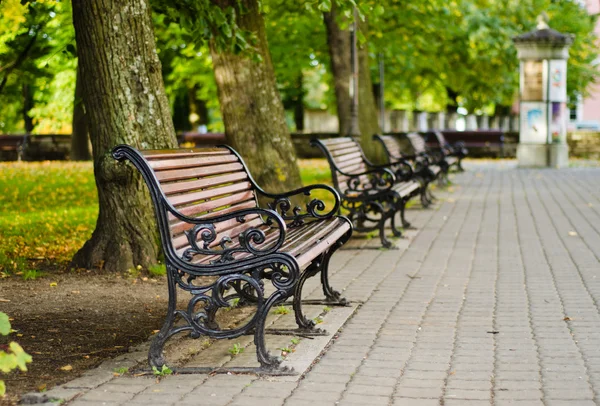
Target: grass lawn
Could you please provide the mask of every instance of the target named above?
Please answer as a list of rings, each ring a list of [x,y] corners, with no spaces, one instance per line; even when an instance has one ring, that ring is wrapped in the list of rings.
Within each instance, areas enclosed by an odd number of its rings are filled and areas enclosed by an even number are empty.
[[[32,279],[44,272],[67,270],[70,259],[89,237],[94,229],[98,211],[97,196],[93,174],[93,168],[91,162],[20,162],[0,163],[0,277],[17,274],[25,279]],[[331,183],[330,172],[326,160],[300,160],[303,183],[307,185],[317,183]],[[316,193],[315,198],[326,198],[327,194]]]

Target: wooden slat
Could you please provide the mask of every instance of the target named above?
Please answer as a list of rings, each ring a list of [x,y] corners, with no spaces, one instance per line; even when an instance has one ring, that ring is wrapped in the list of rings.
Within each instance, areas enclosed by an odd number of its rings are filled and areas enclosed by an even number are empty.
[[[334,138],[324,139],[320,141],[323,143],[323,144],[328,146],[346,142],[353,141],[353,139],[349,137],[340,137],[338,138]]]
[[[341,170],[344,172],[350,174],[358,174],[366,171],[365,165],[362,163],[358,164],[356,164],[343,169]]]
[[[358,144],[354,141],[348,141],[350,142],[346,142],[337,144],[330,146],[328,144],[327,148],[333,153],[335,151],[343,150],[349,148],[355,147]]]
[[[231,155],[218,155],[197,157],[169,159],[150,161],[150,166],[156,171],[160,171],[165,170],[207,166],[226,163],[237,162],[238,158],[234,155],[230,154]]]
[[[338,168],[344,171],[344,168],[352,167],[353,166],[360,165],[364,166],[364,163],[361,156],[360,158],[356,158],[342,161],[338,164]]]
[[[323,238],[311,248],[304,251],[301,255],[297,256],[297,260],[300,268],[303,269],[315,258],[322,253],[326,251],[350,229],[350,225],[344,221],[337,218],[338,222],[333,232]]]
[[[215,229],[217,233],[217,239],[209,246],[213,247],[219,244],[222,237],[227,236],[233,239],[239,235],[244,230],[252,227],[256,227],[263,224],[263,220],[259,216],[256,215],[246,218],[247,221],[243,223],[239,223],[235,218],[215,224]],[[180,234],[180,235],[172,239],[173,247],[178,250],[189,245],[187,236],[184,234]],[[200,235],[198,235],[200,241],[201,240]]]
[[[229,196],[212,200],[198,204],[181,208],[177,210],[184,215],[188,216],[192,216],[197,215],[216,209],[220,207],[228,206],[236,203],[246,201],[254,198],[254,194],[253,191],[244,191],[246,192],[236,193]]]
[[[239,192],[251,189],[252,185],[248,182],[241,182],[239,183],[217,187],[196,192],[172,196],[168,198],[170,203],[175,206],[188,205],[188,204],[202,200],[213,200],[221,196],[237,192]]]
[[[322,222],[315,222],[312,224],[308,224],[305,228],[305,232],[297,236],[291,240],[286,238],[286,244],[284,244],[283,251],[288,252],[292,255],[297,256],[309,245],[313,244],[333,230],[336,226],[335,222],[330,221],[326,223]]]
[[[160,159],[170,159],[182,157],[197,157],[201,156],[222,155],[229,155],[232,153],[228,149],[222,148],[202,148],[204,149],[174,150],[149,150],[141,151],[146,160],[150,161]]]
[[[243,169],[242,163],[230,163],[232,164],[210,166],[206,167],[194,168],[178,170],[162,171],[156,173],[158,180],[162,182],[195,178],[198,178],[212,175],[228,173],[239,171]]]
[[[256,201],[254,199],[236,204],[224,209],[220,210],[216,213],[210,212],[200,216],[195,217],[198,219],[209,218],[219,215],[219,216],[231,213],[237,211],[256,207]],[[170,228],[172,236],[175,236],[182,233],[193,226],[188,223],[180,221],[176,219],[170,214],[170,218],[175,219],[170,223]]]
[[[182,181],[170,183],[162,183],[161,187],[164,193],[168,196],[172,194],[192,191],[234,182],[248,179],[247,172],[241,171],[234,173],[203,178],[204,179],[189,181]]]

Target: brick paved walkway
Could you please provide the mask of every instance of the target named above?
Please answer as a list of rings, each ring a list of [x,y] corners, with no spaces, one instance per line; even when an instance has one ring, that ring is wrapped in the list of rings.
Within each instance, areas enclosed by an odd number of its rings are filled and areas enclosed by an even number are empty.
[[[455,176],[453,189],[434,210],[412,210],[407,214],[419,231],[405,251],[345,250],[335,255],[333,285],[345,287],[345,297],[366,302],[346,325],[331,347],[305,377],[297,382],[277,382],[246,375],[171,375],[160,382],[146,377],[121,377],[110,381],[70,403],[79,406],[103,404],[314,406],[319,405],[577,405],[600,404],[600,182],[600,169],[583,169],[526,171],[496,164],[470,164],[467,173]]]

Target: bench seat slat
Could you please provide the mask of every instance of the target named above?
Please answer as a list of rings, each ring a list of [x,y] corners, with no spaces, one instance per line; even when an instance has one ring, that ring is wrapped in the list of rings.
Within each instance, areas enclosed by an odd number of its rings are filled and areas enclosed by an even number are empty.
[[[280,251],[287,252],[296,257],[301,268],[303,268],[319,255],[328,249],[330,245],[334,243],[346,233],[350,228],[349,224],[342,219],[336,217],[329,219],[319,220],[313,221],[302,226],[288,230],[284,244]],[[268,246],[269,243],[276,240],[279,235],[279,230],[265,225],[263,229],[266,235],[266,241],[261,246]],[[191,261],[196,264],[208,263],[218,257],[215,256],[203,256],[199,255]],[[235,258],[239,260],[249,255],[246,253],[240,253]],[[238,246],[238,241],[230,247]]]

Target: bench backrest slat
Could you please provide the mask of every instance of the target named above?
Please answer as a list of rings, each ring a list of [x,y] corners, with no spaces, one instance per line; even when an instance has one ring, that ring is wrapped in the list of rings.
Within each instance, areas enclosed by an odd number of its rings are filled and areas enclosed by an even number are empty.
[[[348,174],[357,174],[367,172],[368,168],[364,160],[364,155],[359,143],[352,138],[348,137],[341,138],[321,139],[321,143],[326,147],[331,159],[337,168],[341,171]],[[348,189],[347,183],[350,177],[336,171],[332,167],[332,175],[337,186],[340,192],[343,193]],[[359,178],[361,182],[365,184],[369,182],[369,178],[363,175]]]
[[[194,218],[208,218],[244,209],[257,207],[256,195],[248,174],[237,156],[227,148],[202,148],[204,149],[161,151],[143,151],[143,155],[152,170],[168,202],[182,215]],[[216,224],[217,239],[209,246],[215,248],[225,236],[234,239],[247,229],[263,224],[262,218],[257,215],[248,216],[242,224],[235,219]],[[190,246],[185,232],[194,226],[182,221],[172,214],[168,214],[172,246],[180,256]]]
[[[416,154],[425,153],[426,151],[426,145],[425,141],[421,135],[413,132],[414,133],[408,133],[407,136]]]
[[[399,141],[396,137],[388,135],[380,135],[379,138],[382,142],[390,160],[393,162],[394,158],[398,158],[402,157],[402,149]]]
[[[448,145],[448,143],[444,135],[441,131],[435,131],[434,133],[438,143],[441,147],[444,147]]]

